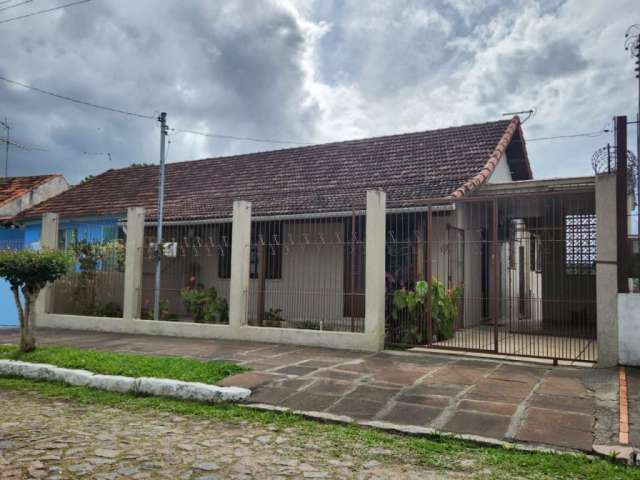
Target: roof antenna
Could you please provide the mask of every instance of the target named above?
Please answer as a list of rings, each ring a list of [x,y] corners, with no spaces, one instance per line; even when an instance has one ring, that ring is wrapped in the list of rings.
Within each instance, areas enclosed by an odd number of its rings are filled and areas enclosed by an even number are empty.
[[[502,113],[502,116],[512,116],[516,115],[527,114],[527,117],[523,120],[521,120],[521,124],[523,124],[528,120],[533,117],[536,113],[536,109],[534,108],[532,109],[522,111],[510,112]]]

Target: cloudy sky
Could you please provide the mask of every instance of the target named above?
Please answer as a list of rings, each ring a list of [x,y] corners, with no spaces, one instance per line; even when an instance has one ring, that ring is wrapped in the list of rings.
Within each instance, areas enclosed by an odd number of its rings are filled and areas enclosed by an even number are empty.
[[[0,3],[0,75],[64,95],[147,115],[166,110],[172,131],[168,160],[174,161],[284,147],[280,144],[204,137],[176,131],[193,130],[214,134],[312,143],[422,130],[499,119],[502,113],[535,108],[537,114],[524,125],[527,139],[609,129],[613,114],[635,115],[637,100],[632,61],[623,48],[625,28],[640,20],[637,0],[422,0],[334,1],[330,0],[218,1],[96,0],[55,12],[3,23],[4,19],[66,3],[61,0],[36,0],[3,11],[21,0]],[[88,175],[138,162],[157,162],[159,138],[157,122],[88,108],[0,82],[0,118],[8,117],[13,139],[32,150],[11,149],[9,175],[22,175],[61,172],[73,183]],[[535,177],[588,174],[592,152],[612,139],[609,133],[593,137],[527,143]]]

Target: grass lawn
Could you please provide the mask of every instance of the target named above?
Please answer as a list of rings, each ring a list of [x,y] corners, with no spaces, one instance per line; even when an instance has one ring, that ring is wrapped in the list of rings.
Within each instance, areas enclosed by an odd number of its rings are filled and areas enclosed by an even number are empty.
[[[62,347],[38,347],[33,353],[21,353],[15,345],[0,345],[0,358],[50,364],[64,368],[85,369],[94,373],[129,376],[134,377],[154,377],[213,384],[230,375],[248,370],[230,362],[214,361],[203,361],[178,357],[159,356],[124,353],[101,352],[92,350]]]

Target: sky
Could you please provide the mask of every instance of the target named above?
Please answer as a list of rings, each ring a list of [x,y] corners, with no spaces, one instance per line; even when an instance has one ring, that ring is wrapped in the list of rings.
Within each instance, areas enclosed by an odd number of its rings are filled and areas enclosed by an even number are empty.
[[[60,0],[34,0],[18,7],[19,0],[0,3],[0,76],[85,101],[153,117],[165,110],[170,128],[168,162],[280,148],[290,145],[208,137],[181,132],[187,129],[216,135],[314,143],[409,132],[502,119],[502,113],[533,109],[537,112],[523,126],[534,177],[541,178],[590,174],[593,151],[613,141],[612,133],[558,140],[533,141],[537,138],[610,129],[613,115],[636,116],[637,92],[633,61],[624,49],[624,32],[631,23],[640,23],[638,0],[424,0],[339,1],[335,0],[241,0],[217,1],[98,0],[2,24],[2,20],[67,3]],[[135,162],[156,163],[159,157],[159,127],[157,121],[93,109],[0,81],[0,119],[8,118],[12,139],[30,150],[11,147],[8,171],[11,176],[62,172],[72,184],[110,168],[120,168]],[[635,126],[630,126],[630,147],[635,151]],[[0,174],[4,169],[4,153],[0,153]]]

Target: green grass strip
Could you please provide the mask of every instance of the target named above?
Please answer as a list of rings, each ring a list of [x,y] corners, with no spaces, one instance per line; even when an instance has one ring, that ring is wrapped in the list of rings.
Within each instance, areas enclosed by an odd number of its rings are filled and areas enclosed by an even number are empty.
[[[144,397],[103,391],[51,382],[40,382],[26,379],[0,378],[0,389],[35,393],[46,397],[69,400],[86,404],[119,408],[131,411],[153,410],[207,418],[213,420],[237,423],[244,422],[239,428],[251,429],[251,423],[272,426],[278,429],[295,428],[297,432],[309,437],[323,436],[331,440],[333,448],[325,453],[330,456],[349,454],[361,460],[373,459],[384,461],[383,457],[370,454],[369,450],[374,447],[390,449],[395,457],[388,461],[401,461],[449,472],[475,472],[479,478],[498,479],[640,479],[640,470],[613,463],[605,459],[588,457],[584,455],[563,455],[548,453],[519,451],[511,448],[488,447],[457,439],[443,436],[418,437],[404,436],[358,426],[315,422],[291,413],[264,412],[227,404],[212,405],[193,401],[183,401],[154,397]]]
[[[125,353],[102,352],[85,349],[49,346],[38,347],[36,351],[29,353],[21,353],[15,345],[0,345],[0,358],[39,363],[45,363],[65,368],[84,369],[94,373],[135,377],[152,377],[213,384],[228,376],[246,371],[246,369],[230,362],[214,361],[206,361],[177,357],[161,356]]]

